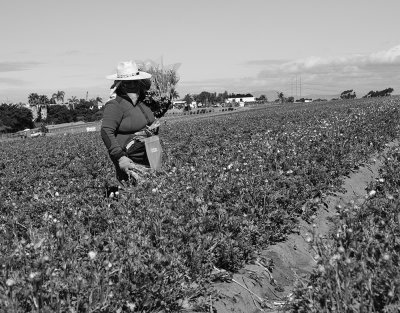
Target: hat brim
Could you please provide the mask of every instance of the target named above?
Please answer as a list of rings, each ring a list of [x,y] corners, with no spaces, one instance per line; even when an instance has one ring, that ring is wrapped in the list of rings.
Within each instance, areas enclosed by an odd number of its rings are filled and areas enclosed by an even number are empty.
[[[148,79],[151,78],[152,75],[148,73],[140,71],[139,70],[139,74],[137,75],[126,77],[118,77],[118,75],[116,74],[114,74],[106,76],[106,79],[113,80],[119,80],[123,81],[136,80]]]

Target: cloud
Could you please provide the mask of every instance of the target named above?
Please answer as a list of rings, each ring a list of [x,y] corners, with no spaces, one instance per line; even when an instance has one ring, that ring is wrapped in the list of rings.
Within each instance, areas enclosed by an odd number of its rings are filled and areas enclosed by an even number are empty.
[[[74,55],[81,54],[81,51],[77,50],[68,50],[63,53],[61,54],[64,55]]]
[[[178,90],[182,97],[187,93],[192,93],[197,94],[202,91],[215,92],[224,92],[225,90],[229,92],[242,93],[252,92],[253,90],[274,89],[273,86],[276,85],[282,85],[283,82],[282,77],[277,77],[273,80],[269,79],[260,79],[256,77],[243,77],[239,78],[224,78],[212,79],[193,81],[180,81],[178,85]]]
[[[343,73],[347,75],[354,73],[366,71],[387,71],[389,67],[393,69],[395,67],[400,69],[400,44],[388,50],[372,53],[368,55],[357,54],[339,57],[325,57],[327,58],[311,56],[307,58],[281,63],[270,63],[259,73],[259,77],[266,78],[279,74],[313,74],[317,73],[321,74],[336,73]]]
[[[398,45],[386,51],[382,51],[375,53],[371,54],[368,59],[369,62],[377,64],[400,64],[400,45]]]
[[[279,60],[271,59],[268,59],[264,60],[251,60],[246,62],[245,65],[253,66],[263,66],[268,65],[266,66],[276,65],[280,65],[289,62],[289,60]]]
[[[391,87],[398,91],[399,90],[400,56],[400,44],[390,49],[366,54],[355,54],[343,56],[325,57],[311,56],[306,58],[281,62],[277,60],[253,61],[248,62],[247,65],[259,64],[261,70],[256,77],[244,82],[247,86],[264,84],[269,87],[286,90],[286,93],[291,93],[300,85],[299,78],[301,78],[302,91],[311,93],[339,91],[352,88],[359,90],[360,94],[370,90],[374,90]]]
[[[25,85],[28,83],[25,81],[20,79],[10,78],[4,78],[0,77],[0,84],[2,84],[12,86],[18,86]]]
[[[339,93],[344,90],[351,89],[357,90],[357,95],[361,96],[371,90],[380,90],[384,88],[392,87],[398,93],[400,89],[400,44],[390,49],[369,54],[356,54],[344,56],[328,57],[311,56],[307,58],[295,60],[255,60],[247,61],[244,65],[248,67],[255,66],[259,67],[259,73],[252,77],[210,79],[212,80],[186,81],[182,80],[179,84],[178,89],[190,93],[198,93],[204,90],[212,92],[221,92],[225,90],[229,92],[250,92],[260,90],[279,90],[288,95],[324,94],[330,95]]]
[[[8,72],[23,71],[31,69],[41,64],[41,63],[33,61],[28,61],[30,62],[0,62],[0,73],[3,72]]]

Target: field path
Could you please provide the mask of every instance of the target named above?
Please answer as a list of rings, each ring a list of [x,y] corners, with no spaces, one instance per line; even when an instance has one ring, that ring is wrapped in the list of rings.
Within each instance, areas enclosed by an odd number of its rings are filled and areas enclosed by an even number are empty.
[[[212,304],[218,313],[239,312],[248,313],[259,312],[278,313],[284,301],[290,296],[298,276],[309,274],[316,263],[313,258],[314,253],[306,241],[307,236],[312,233],[313,226],[302,220],[299,223],[299,231],[288,236],[286,241],[273,245],[260,253],[258,261],[253,264],[247,264],[239,273],[234,274],[232,282],[222,282],[214,284],[214,288],[218,291],[219,299]],[[396,142],[388,144],[386,150],[379,154],[371,157],[370,162],[345,178],[343,186],[345,192],[330,196],[325,199],[326,207],[318,212],[314,221],[316,234],[324,236],[328,234],[330,227],[329,217],[335,216],[337,206],[354,201],[364,201],[366,194],[366,188],[371,181],[379,177],[379,169],[383,163],[383,156],[389,147],[394,146]],[[268,266],[272,262],[273,266]]]

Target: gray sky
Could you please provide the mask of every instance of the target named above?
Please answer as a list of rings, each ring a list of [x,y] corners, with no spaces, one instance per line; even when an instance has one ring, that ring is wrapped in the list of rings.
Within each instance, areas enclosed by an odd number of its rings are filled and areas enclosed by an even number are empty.
[[[0,23],[0,37],[2,41],[0,52],[0,101],[27,102],[28,93],[34,92],[50,96],[58,90],[64,90],[66,99],[74,96],[84,98],[87,90],[90,97],[107,97],[110,85],[105,76],[114,73],[118,62],[129,60],[163,60],[164,64],[180,63],[178,91],[182,97],[187,93],[199,93],[203,90],[217,92],[227,91],[244,93],[258,91],[279,90],[288,95],[295,93],[295,80],[302,81],[302,94],[337,94],[346,89],[354,89],[359,97],[371,90],[380,90],[390,87],[395,89],[394,94],[400,93],[400,0],[365,1],[357,0],[348,1],[344,0],[327,1],[321,0],[198,0],[140,0],[62,0],[1,0]]]

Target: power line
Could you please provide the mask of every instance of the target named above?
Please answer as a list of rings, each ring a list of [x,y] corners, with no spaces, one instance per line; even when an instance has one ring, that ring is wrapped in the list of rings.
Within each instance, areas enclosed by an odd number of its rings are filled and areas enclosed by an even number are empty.
[[[300,76],[300,99],[301,97],[301,74]]]

